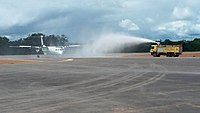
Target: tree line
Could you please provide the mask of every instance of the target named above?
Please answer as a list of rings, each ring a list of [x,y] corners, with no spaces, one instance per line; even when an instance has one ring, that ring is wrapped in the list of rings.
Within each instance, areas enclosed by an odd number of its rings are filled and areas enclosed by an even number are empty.
[[[41,41],[40,37],[43,36],[45,46],[65,46],[69,44],[68,37],[67,37],[64,35],[47,35],[40,33],[35,33],[30,35],[29,35],[25,38],[21,38],[17,40],[11,41],[7,37],[3,36],[0,36],[0,55],[22,55],[33,54],[37,54],[35,50],[35,48],[11,48],[10,46],[28,45],[35,46],[41,46]],[[176,41],[172,41],[168,39],[164,40],[165,41],[160,41],[161,44],[166,45],[182,45],[183,47],[183,51],[200,51],[200,38],[196,38],[192,40],[184,40]],[[116,52],[119,52],[127,53],[138,52],[149,52],[150,48],[153,43],[141,43],[143,44],[135,45],[129,45],[123,48],[119,51]],[[42,54],[42,51],[39,52]]]
[[[167,39],[164,41],[162,42],[161,40],[161,44],[168,45],[172,45],[170,44],[177,45],[182,45],[183,47],[183,51],[200,51],[200,38],[196,38],[190,41],[185,40],[177,41],[171,41],[168,39]]]
[[[21,38],[17,40],[11,41],[5,36],[0,36],[0,55],[17,55],[15,54],[22,55],[33,54],[37,54],[35,50],[35,48],[15,48],[9,46],[12,46],[26,45],[29,46],[41,46],[41,36],[43,36],[44,44],[44,45],[49,46],[65,46],[69,44],[68,38],[64,35],[47,35],[40,33],[35,33],[30,35],[25,38]],[[42,54],[42,51],[39,52]]]
[[[184,40],[176,41],[172,41],[168,39],[164,40],[165,41],[160,41],[160,44],[165,45],[182,45],[183,47],[183,51],[188,52],[196,51],[200,51],[200,38],[196,38],[192,40]],[[157,44],[155,43],[142,43],[142,44],[130,46],[128,46],[122,49],[120,52],[130,53],[135,52],[149,52],[152,44]]]

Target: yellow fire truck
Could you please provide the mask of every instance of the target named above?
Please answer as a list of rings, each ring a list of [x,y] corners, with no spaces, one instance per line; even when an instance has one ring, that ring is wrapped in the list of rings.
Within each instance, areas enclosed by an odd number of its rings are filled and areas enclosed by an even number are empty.
[[[157,44],[155,45],[151,45],[151,49],[150,52],[153,57],[160,57],[160,55],[164,55],[168,57],[180,57],[178,56],[182,54],[182,45],[163,45]]]

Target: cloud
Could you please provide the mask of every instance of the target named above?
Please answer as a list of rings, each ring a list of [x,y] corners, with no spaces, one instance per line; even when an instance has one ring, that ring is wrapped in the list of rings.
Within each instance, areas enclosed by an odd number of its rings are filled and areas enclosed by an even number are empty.
[[[127,0],[122,2],[121,6],[125,8],[132,8],[134,6],[140,6],[141,5],[141,1],[137,1]]]
[[[200,1],[198,0],[185,0],[185,4],[186,4],[191,7],[199,8]]]
[[[119,27],[120,26],[123,28],[125,28],[130,31],[135,31],[141,29],[137,26],[139,25],[137,25],[132,21],[129,19],[125,19],[123,20],[119,23]]]
[[[150,23],[154,23],[156,21],[152,19],[153,18],[147,17],[145,20]]]
[[[174,18],[177,19],[183,19],[192,18],[193,14],[193,13],[189,8],[185,7],[184,8],[180,7],[176,7],[174,8],[172,13]]]
[[[74,6],[74,2],[71,2],[71,5],[68,5],[68,2],[66,2],[63,0],[61,0],[54,2],[47,0],[41,0],[43,1],[36,0],[32,1],[22,0],[18,0],[18,2],[14,2],[13,0],[8,0],[4,1],[0,1],[0,15],[1,19],[0,24],[0,30],[8,29],[13,27],[20,26],[26,26],[35,22],[42,21],[45,19],[48,21],[55,15],[57,15],[59,18],[58,14],[60,14],[64,11],[68,9],[70,9],[69,6],[72,7]]]
[[[78,40],[84,37],[89,37],[84,35],[87,34],[94,33],[94,34],[109,30],[110,31],[119,32],[123,32],[130,35],[135,35],[145,37],[151,36],[151,38],[157,35],[152,29],[156,26],[160,27],[159,29],[168,29],[168,31],[174,31],[170,29],[179,26],[174,23],[180,24],[180,30],[176,31],[184,34],[184,33],[188,34],[192,29],[196,32],[198,32],[198,23],[200,23],[199,0],[181,0],[177,2],[173,0],[111,0],[57,0],[59,1],[51,0],[17,0],[17,2],[14,0],[0,0],[0,35],[25,36],[33,32],[41,32],[49,34],[63,34],[70,35],[70,39],[74,40],[74,39]],[[175,25],[171,28],[165,24],[170,24]],[[192,28],[185,28],[182,26],[189,26]],[[131,31],[138,31],[136,32],[129,32]],[[176,22],[178,21],[184,21],[182,22]],[[163,31],[165,30],[158,30]]]
[[[0,15],[1,19],[0,24],[0,29],[5,29],[15,26],[23,26],[31,22],[35,19],[35,16],[31,14],[27,14],[17,11],[16,11],[13,9],[5,9],[1,8],[0,11]]]
[[[157,31],[167,33],[171,34],[170,33],[176,34],[178,36],[182,37],[187,36],[187,37],[192,34],[199,34],[200,36],[200,24],[196,23],[193,23],[189,21],[178,20],[180,21],[175,21],[163,24],[157,27],[156,30]]]

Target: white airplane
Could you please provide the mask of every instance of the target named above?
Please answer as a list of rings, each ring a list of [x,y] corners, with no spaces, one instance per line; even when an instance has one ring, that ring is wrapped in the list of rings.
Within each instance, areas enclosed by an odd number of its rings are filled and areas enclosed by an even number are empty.
[[[81,46],[79,45],[75,45],[61,46],[48,46],[44,45],[43,36],[41,36],[41,46],[26,46],[22,45],[16,46],[10,46],[10,47],[25,48],[35,48],[37,53],[41,50],[40,49],[43,51],[44,55],[62,55],[66,48],[77,48]]]

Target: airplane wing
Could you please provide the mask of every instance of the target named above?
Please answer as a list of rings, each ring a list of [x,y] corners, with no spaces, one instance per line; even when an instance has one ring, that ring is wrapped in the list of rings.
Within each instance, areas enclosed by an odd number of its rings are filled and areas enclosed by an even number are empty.
[[[34,48],[38,49],[42,47],[38,46],[30,46],[20,45],[18,46],[10,46],[8,47],[21,48]]]
[[[80,45],[68,45],[67,47],[71,48],[76,47],[80,47]]]

